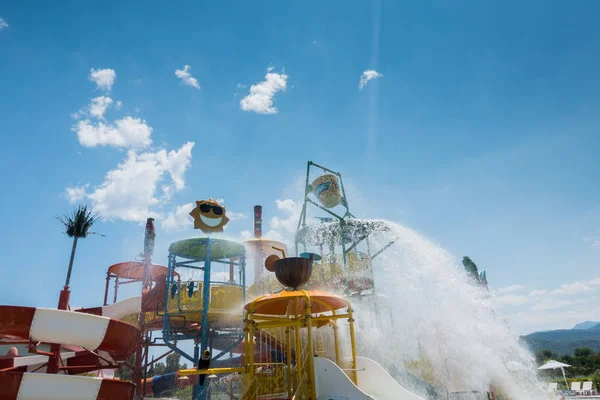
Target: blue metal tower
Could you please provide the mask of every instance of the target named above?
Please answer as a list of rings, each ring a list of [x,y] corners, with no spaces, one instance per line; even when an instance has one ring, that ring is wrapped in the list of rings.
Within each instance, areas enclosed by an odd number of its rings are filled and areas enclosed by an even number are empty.
[[[197,366],[201,354],[206,350],[211,350],[211,363],[216,362],[222,363],[221,358],[242,341],[243,335],[243,314],[240,305],[244,304],[246,283],[245,268],[245,249],[243,245],[232,241],[206,237],[188,239],[172,243],[169,250],[162,334],[164,343],[171,349]],[[193,399],[207,399],[208,379],[203,385],[194,385]],[[180,341],[193,340],[193,354],[188,354],[180,345]],[[175,271],[181,276],[188,275],[194,277],[184,281],[177,281]],[[215,269],[222,264],[227,271],[221,273]],[[194,279],[195,271],[200,271],[198,279]],[[214,350],[221,350],[217,355]]]

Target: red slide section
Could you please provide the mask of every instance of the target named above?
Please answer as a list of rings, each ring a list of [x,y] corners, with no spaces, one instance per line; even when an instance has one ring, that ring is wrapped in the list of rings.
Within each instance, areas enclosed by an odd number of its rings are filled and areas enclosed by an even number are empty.
[[[34,319],[38,318],[37,330],[41,332],[45,328],[38,325],[46,322],[41,317],[50,312],[57,313],[64,320],[72,321],[72,327],[52,327],[56,330],[74,330],[72,337],[77,334],[77,329],[81,329],[81,335],[90,334],[84,331],[89,321],[79,319],[83,314],[68,311],[48,310],[37,309],[33,307],[15,306],[0,306],[0,337],[12,338],[37,340],[33,331]],[[104,351],[117,361],[124,361],[134,352],[136,343],[139,339],[140,335],[139,329],[130,324],[112,319],[108,319],[105,332],[93,332],[98,338],[98,347],[87,349],[93,351],[97,350]],[[85,347],[78,343],[61,342],[61,337],[49,342]]]
[[[53,375],[10,372],[0,373],[0,400],[17,400],[21,398],[40,398],[72,400],[77,399],[124,400],[129,400],[133,398],[135,391],[135,386],[130,382],[107,379],[90,378],[61,375]]]

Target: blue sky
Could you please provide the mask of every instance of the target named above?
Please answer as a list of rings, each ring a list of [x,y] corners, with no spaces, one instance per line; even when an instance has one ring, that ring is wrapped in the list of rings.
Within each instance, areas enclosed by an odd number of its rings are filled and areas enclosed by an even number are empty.
[[[563,327],[587,319],[600,319],[597,303],[600,244],[599,170],[597,156],[600,149],[599,3],[591,0],[574,2],[517,1],[489,2],[304,2],[275,5],[269,1],[240,2],[236,4],[185,2],[169,5],[152,2],[62,2],[58,5],[27,1],[0,4],[0,129],[3,141],[0,154],[4,190],[0,200],[2,270],[12,278],[0,280],[0,303],[54,306],[66,273],[70,244],[53,216],[70,210],[66,188],[79,188],[79,200],[94,205],[107,219],[95,227],[108,237],[91,237],[80,245],[72,280],[72,304],[92,306],[102,301],[104,273],[110,263],[131,259],[141,251],[143,228],[138,222],[148,213],[157,216],[157,262],[164,263],[169,242],[195,233],[190,229],[177,230],[185,218],[185,204],[208,197],[221,198],[235,217],[226,233],[234,238],[252,227],[252,205],[263,204],[266,228],[287,239],[298,212],[291,200],[300,201],[298,187],[308,159],[341,171],[352,191],[351,203],[357,216],[384,218],[411,226],[459,258],[468,254],[484,269],[497,293],[499,313],[507,316],[518,332]],[[373,78],[360,90],[358,81],[367,70]]]

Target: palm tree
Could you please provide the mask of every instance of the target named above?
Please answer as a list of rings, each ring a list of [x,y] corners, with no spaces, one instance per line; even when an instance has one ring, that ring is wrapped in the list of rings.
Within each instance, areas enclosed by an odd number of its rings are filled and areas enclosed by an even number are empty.
[[[69,286],[71,273],[73,265],[77,244],[80,238],[85,238],[90,234],[96,234],[98,233],[88,231],[98,219],[98,215],[93,213],[91,207],[90,209],[85,205],[79,205],[73,210],[72,214],[66,214],[62,217],[58,216],[56,217],[63,225],[65,229],[65,233],[68,237],[73,238],[73,242],[67,276],[65,286],[67,289]]]

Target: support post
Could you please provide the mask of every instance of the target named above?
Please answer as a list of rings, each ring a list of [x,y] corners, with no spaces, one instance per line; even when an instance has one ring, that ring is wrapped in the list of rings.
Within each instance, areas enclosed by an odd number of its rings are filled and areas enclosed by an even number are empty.
[[[290,327],[288,326],[285,331],[286,337],[286,365],[287,371],[286,371],[288,387],[288,397],[291,398],[293,394],[292,388],[293,388],[292,381],[293,383],[293,379],[291,371],[291,338]]]
[[[108,271],[107,270],[106,283],[105,292],[103,305],[105,306],[109,304],[107,302],[108,298],[108,294],[110,282],[110,277],[111,273]]]
[[[302,379],[302,361],[301,357],[302,353],[300,335],[300,328],[299,324],[300,322],[299,317],[298,302],[298,298],[294,298],[295,306],[294,325],[295,333],[296,351],[295,349],[296,359],[297,381],[299,385]]]
[[[53,354],[48,360],[47,373],[52,374],[56,374],[59,372],[61,359],[60,355],[61,351],[61,344],[51,344],[51,351]],[[69,286],[64,286],[60,293],[59,298],[58,307],[56,307],[60,310],[68,310],[70,297],[70,293]]]
[[[354,324],[353,311],[350,305],[348,308],[350,333],[351,344],[352,354],[352,365],[351,365],[353,380],[356,386],[358,386],[358,382],[356,368],[357,368],[356,359],[356,352],[357,354],[356,347],[355,335]]]
[[[209,235],[206,244],[206,250],[204,266],[204,272],[202,302],[203,309],[200,344],[202,354],[203,352],[208,349],[208,333],[209,329],[208,324],[208,315],[210,308],[210,288],[211,266],[211,239]],[[199,391],[194,397],[194,399],[204,398],[207,394],[205,388],[209,384],[206,380],[202,386],[196,385]],[[195,344],[194,355],[195,363],[197,363],[199,359],[198,343]]]
[[[341,368],[343,368],[341,364],[340,354],[339,345],[338,331],[337,320],[334,323],[333,328],[332,326],[334,333],[334,343],[336,359],[336,364]]]
[[[316,398],[315,378],[314,365],[314,346],[312,332],[312,320],[311,301],[310,297],[307,292],[303,291],[305,295],[306,300],[304,301],[306,302],[305,307],[306,307],[304,316],[307,329],[307,341],[308,349],[307,347],[308,356],[307,363],[308,369],[307,374],[309,382],[308,381],[309,388],[312,398]]]

